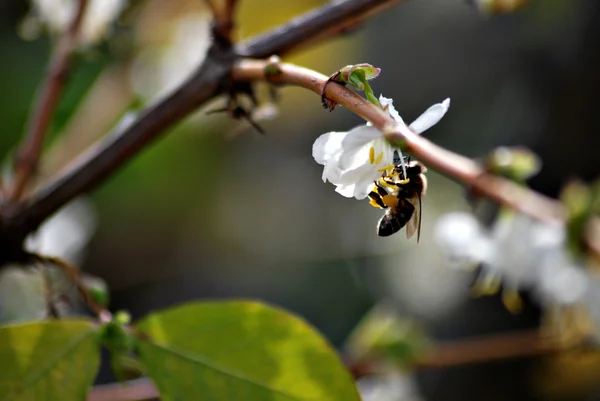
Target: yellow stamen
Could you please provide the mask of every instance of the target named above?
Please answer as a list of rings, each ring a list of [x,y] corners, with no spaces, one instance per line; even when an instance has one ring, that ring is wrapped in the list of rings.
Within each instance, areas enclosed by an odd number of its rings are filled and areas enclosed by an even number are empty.
[[[523,301],[521,297],[517,291],[513,289],[505,289],[502,293],[502,301],[504,305],[511,313],[515,314],[521,312],[523,308]]]
[[[394,170],[392,169],[396,166],[392,165],[387,165],[389,166],[386,166],[382,168],[378,169],[378,172],[387,172],[389,170]]]
[[[499,291],[501,282],[497,276],[493,275],[487,275],[485,276],[479,276],[476,281],[471,288],[471,292],[473,296],[477,297],[491,295],[496,293]]]
[[[374,164],[375,160],[375,151],[374,147],[371,147],[369,150],[369,158],[370,164]]]
[[[375,161],[375,164],[379,164],[382,160],[383,158],[383,154],[384,156],[383,152],[380,152],[380,153],[377,157]]]

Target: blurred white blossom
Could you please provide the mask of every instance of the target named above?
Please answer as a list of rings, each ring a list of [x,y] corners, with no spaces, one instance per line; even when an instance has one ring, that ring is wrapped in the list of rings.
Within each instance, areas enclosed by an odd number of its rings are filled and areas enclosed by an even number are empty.
[[[88,0],[86,9],[79,32],[79,41],[82,46],[93,44],[101,40],[108,34],[112,24],[127,5],[128,0]],[[73,20],[78,6],[78,0],[33,0],[32,5],[33,13],[48,29],[53,34],[59,34],[65,31],[69,27]]]
[[[212,17],[208,12],[192,12],[172,20],[169,24],[160,28],[163,32],[162,42],[150,41],[147,46],[143,46],[132,66],[131,77],[135,91],[148,101],[168,94],[188,78],[202,63],[211,44],[210,26]]]
[[[0,323],[15,322],[29,320],[37,320],[45,318],[47,313],[46,301],[44,294],[44,283],[42,273],[38,270],[30,269],[26,269],[21,266],[10,265],[3,267],[0,273]]]
[[[42,224],[36,233],[30,235],[26,240],[25,249],[42,255],[58,257],[73,263],[78,262],[96,227],[96,218],[95,211],[88,200],[80,198],[71,202]],[[43,272],[39,269],[33,269],[26,266],[11,265],[3,268],[0,272],[0,322],[11,322],[46,318],[47,310]],[[49,278],[53,283],[59,277],[49,273]]]
[[[448,257],[452,266],[461,266],[481,264],[483,270],[482,276],[489,280],[495,278],[503,283],[506,288],[513,290],[532,290],[544,305],[567,305],[584,302],[588,294],[589,272],[569,256],[565,242],[566,234],[564,225],[540,222],[520,214],[502,214],[490,230],[485,229],[473,215],[465,212],[454,212],[441,217],[434,228],[434,239]]]
[[[322,178],[324,182],[328,181],[336,186],[336,192],[346,197],[354,197],[358,199],[364,199],[373,187],[373,181],[377,180],[387,168],[393,164],[393,157],[394,149],[381,132],[369,123],[362,126],[356,127],[347,132],[330,132],[322,135],[314,142],[312,153],[316,162],[324,166]],[[444,116],[450,106],[450,99],[446,99],[444,102],[431,106],[407,128],[416,134],[420,134],[434,125]],[[379,100],[381,105],[397,123],[405,127],[407,127],[393,105],[393,100],[380,96]]]
[[[78,263],[82,251],[89,241],[96,228],[97,221],[95,211],[90,201],[83,198],[79,198],[68,204],[47,220],[36,232],[32,234],[26,239],[25,246],[26,250],[43,255],[58,257],[73,263]]]
[[[368,376],[361,378],[357,381],[357,385],[362,401],[419,401],[423,399],[419,393],[417,384],[412,376],[396,371],[392,371],[383,374]]]

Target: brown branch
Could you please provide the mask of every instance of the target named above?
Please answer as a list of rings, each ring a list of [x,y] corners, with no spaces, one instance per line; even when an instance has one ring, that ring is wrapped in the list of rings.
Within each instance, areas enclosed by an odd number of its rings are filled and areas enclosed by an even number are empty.
[[[402,142],[411,153],[426,165],[476,191],[478,195],[485,196],[499,203],[538,219],[551,221],[564,219],[564,211],[561,203],[505,179],[485,173],[483,168],[472,160],[437,146],[423,137],[410,132],[407,128],[399,125],[386,113],[349,89],[338,84],[329,84],[325,89],[325,95],[371,123],[385,133],[392,142]],[[309,69],[285,63],[276,64],[279,74],[266,74],[267,67],[272,65],[270,61],[254,60],[242,60],[236,64],[232,72],[234,80],[248,81],[263,80],[275,83],[301,86],[320,95],[327,81],[328,77]]]
[[[158,400],[159,396],[158,392],[152,381],[147,378],[138,379],[129,381],[122,384],[118,383],[101,385],[93,387],[89,393],[86,401],[143,401]]]
[[[214,26],[213,30],[216,36],[224,40],[229,43],[233,43],[233,31],[235,26],[234,19],[236,9],[238,4],[238,0],[225,0],[225,4],[221,7],[216,6],[213,0],[205,0],[214,17]]]
[[[9,201],[16,201],[21,197],[37,168],[43,145],[45,135],[64,88],[70,68],[72,56],[77,47],[79,31],[87,5],[87,0],[78,0],[76,13],[70,25],[60,38],[53,53],[51,61],[35,107],[32,116],[27,133],[18,151],[15,163],[15,178],[14,185],[9,196]]]
[[[95,146],[83,154],[38,191],[22,206],[4,209],[4,236],[16,242],[38,227],[46,218],[72,199],[94,188],[166,130],[171,127],[200,106],[221,93],[221,83],[228,77],[237,53],[255,56],[287,53],[311,42],[340,32],[351,23],[355,23],[396,2],[391,0],[347,0],[325,5],[263,35],[242,43],[234,49],[225,50],[213,45],[203,64],[196,73],[182,84],[168,97],[159,101],[141,113],[135,121],[125,127],[118,127]]]
[[[560,345],[542,337],[537,330],[495,334],[476,338],[456,340],[438,344],[414,366],[418,369],[437,369],[472,364],[483,363],[546,354],[561,350]]]
[[[251,58],[265,58],[275,55],[280,56],[342,33],[355,26],[369,17],[386,9],[402,0],[347,0],[343,1],[332,2],[322,7],[298,17],[264,34],[241,43],[237,46],[238,52],[241,56]]]
[[[103,322],[107,322],[112,320],[111,314],[101,305],[94,300],[87,286],[83,283],[82,274],[80,270],[66,261],[60,258],[35,254],[31,255],[37,263],[54,265],[64,272],[75,285],[81,297],[90,310]]]
[[[168,97],[142,112],[136,120],[126,125],[121,124],[112,132],[86,151],[59,173],[57,177],[37,191],[29,202],[14,210],[8,208],[5,212],[6,231],[14,231],[15,235],[24,236],[35,229],[49,216],[72,199],[92,189],[148,145],[162,133],[196,109],[199,105],[219,94],[219,82],[228,75],[233,56],[231,53],[224,53],[220,48],[213,46],[201,68]]]

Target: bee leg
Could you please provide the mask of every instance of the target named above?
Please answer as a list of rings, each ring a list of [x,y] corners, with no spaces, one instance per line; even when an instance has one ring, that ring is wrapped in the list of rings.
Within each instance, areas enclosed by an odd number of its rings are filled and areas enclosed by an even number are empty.
[[[370,203],[372,206],[381,208],[385,209],[388,207],[383,201],[383,196],[388,195],[388,192],[376,182],[375,181],[375,186],[374,190],[369,193],[368,195],[370,199]]]

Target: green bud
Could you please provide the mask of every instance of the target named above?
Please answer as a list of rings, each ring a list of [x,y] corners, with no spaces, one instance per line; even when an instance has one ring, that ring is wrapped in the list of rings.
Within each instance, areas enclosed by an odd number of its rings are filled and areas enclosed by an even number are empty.
[[[114,322],[122,326],[129,325],[131,322],[131,316],[128,312],[124,311],[120,311],[116,312],[113,318]]]
[[[353,85],[360,90],[364,90],[364,85],[368,85],[366,81],[376,78],[380,73],[380,69],[366,63],[361,63],[363,64],[349,65],[339,70],[339,81],[344,83]]]
[[[350,357],[357,361],[363,361],[377,359],[387,359],[404,366],[414,363],[428,350],[430,343],[422,328],[413,321],[399,316],[394,309],[384,305],[379,305],[367,314],[351,334],[347,343],[347,349]]]
[[[567,240],[570,251],[576,256],[580,254],[583,249],[583,237],[586,225],[593,212],[593,195],[591,190],[582,181],[574,180],[565,186],[560,197],[565,207],[567,214]]]
[[[109,303],[109,293],[107,285],[102,279],[96,277],[88,276],[84,276],[83,282],[87,289],[93,301],[97,304],[103,307],[107,307]]]
[[[379,74],[381,70],[369,64],[363,63],[364,64],[348,65],[337,72],[337,77],[333,79],[344,84],[348,84],[359,90],[364,91],[366,97],[369,102],[378,106],[380,105],[371,87],[367,81],[376,78]]]
[[[516,147],[512,148],[506,147],[499,147],[492,152],[486,161],[488,171],[505,177],[521,183],[539,172],[541,166],[541,162],[538,156],[528,149],[523,147]]]
[[[135,339],[131,332],[130,328],[128,327],[131,321],[131,317],[127,312],[119,311],[113,317],[112,321],[106,323],[102,326],[101,337],[103,345],[111,352],[130,352],[133,348],[135,341]]]
[[[272,76],[280,75],[281,73],[281,69],[279,65],[280,61],[279,57],[275,56],[271,56],[268,61],[268,63],[266,67],[265,68],[265,74],[267,77]]]

